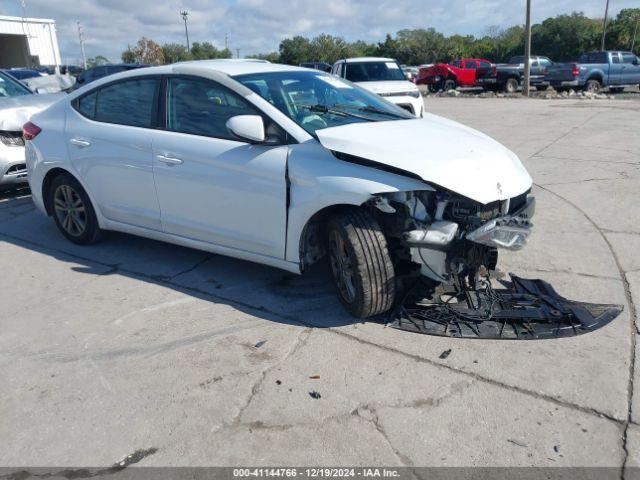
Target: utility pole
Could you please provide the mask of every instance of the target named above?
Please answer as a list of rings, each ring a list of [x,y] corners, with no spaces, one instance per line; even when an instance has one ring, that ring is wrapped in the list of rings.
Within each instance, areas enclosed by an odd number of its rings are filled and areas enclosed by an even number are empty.
[[[83,67],[86,71],[87,67],[87,64],[84,46],[84,41],[82,29],[81,25],[79,21],[77,21],[77,25],[79,41],[81,49],[81,53],[83,65]]]
[[[180,14],[184,21],[185,27],[185,31],[187,47],[187,51],[190,52],[190,48],[188,30],[187,22],[188,16],[188,11],[184,10],[180,12]]]
[[[240,49],[238,48],[236,48],[236,58],[240,59],[238,58],[240,58]]]
[[[640,20],[640,15],[639,13],[636,17],[636,21],[633,34],[632,41],[631,45],[630,50],[633,54],[634,51],[635,41],[638,28],[638,24]]]
[[[530,59],[531,55],[531,0],[527,0],[526,9],[525,43],[524,68],[524,82],[522,88],[522,94],[528,97],[530,90],[530,71],[531,63]]]
[[[607,22],[608,12],[609,0],[606,0],[605,14],[604,16],[602,29],[603,29],[601,41],[601,51],[605,51],[605,42],[606,34]]]
[[[229,48],[229,42],[228,33],[225,33],[225,50],[228,50]]]

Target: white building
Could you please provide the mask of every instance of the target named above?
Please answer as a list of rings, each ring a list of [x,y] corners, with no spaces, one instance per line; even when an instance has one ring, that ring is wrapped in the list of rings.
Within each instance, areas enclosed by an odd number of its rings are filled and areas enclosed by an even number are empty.
[[[0,16],[0,68],[43,66],[59,66],[61,61],[54,19],[44,19]]]

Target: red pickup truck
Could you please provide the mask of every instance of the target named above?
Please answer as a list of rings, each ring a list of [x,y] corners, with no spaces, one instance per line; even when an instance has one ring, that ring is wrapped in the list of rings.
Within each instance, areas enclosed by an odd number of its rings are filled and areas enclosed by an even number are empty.
[[[441,63],[426,67],[420,68],[416,82],[418,85],[427,85],[430,91],[447,90],[454,89],[458,86],[468,87],[477,86],[476,79],[482,77],[496,73],[495,67],[489,60],[468,58],[456,60],[448,64]]]

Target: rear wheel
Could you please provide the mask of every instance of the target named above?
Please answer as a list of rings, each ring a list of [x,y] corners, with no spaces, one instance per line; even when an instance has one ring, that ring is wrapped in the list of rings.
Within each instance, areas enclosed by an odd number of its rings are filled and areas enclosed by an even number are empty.
[[[601,90],[601,85],[599,81],[595,79],[589,79],[585,85],[585,91],[592,93],[597,93]]]
[[[364,318],[380,314],[390,309],[393,304],[395,296],[395,275],[386,240],[376,220],[365,210],[354,208],[340,213],[331,218],[327,224],[327,245],[332,276],[336,286],[340,300],[349,313],[357,317]]]
[[[78,181],[70,175],[63,174],[58,176],[52,181],[49,196],[49,202],[55,223],[63,235],[69,240],[77,244],[85,245],[97,242],[102,236],[103,232],[99,227],[96,215],[88,196]]]
[[[443,87],[444,91],[453,90],[455,90],[457,86],[456,81],[452,79],[446,79],[443,85]]]
[[[506,82],[504,88],[505,92],[508,93],[516,93],[518,89],[518,82],[517,80],[513,78],[509,78]]]

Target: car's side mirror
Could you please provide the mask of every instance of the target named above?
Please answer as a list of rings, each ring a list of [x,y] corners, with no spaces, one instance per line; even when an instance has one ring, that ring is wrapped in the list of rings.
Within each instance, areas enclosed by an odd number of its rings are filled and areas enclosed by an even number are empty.
[[[226,127],[232,134],[241,139],[253,143],[260,143],[265,141],[265,129],[262,117],[258,115],[239,115],[231,118],[226,122]]]

